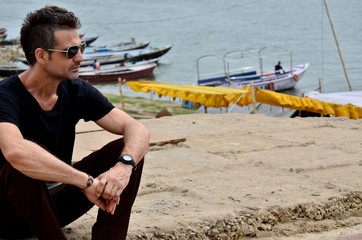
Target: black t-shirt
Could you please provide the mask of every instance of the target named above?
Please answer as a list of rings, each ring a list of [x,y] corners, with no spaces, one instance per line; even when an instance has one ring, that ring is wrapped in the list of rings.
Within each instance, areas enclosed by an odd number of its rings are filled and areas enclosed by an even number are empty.
[[[33,141],[66,163],[70,164],[73,152],[75,136],[75,126],[80,119],[96,121],[103,117],[113,109],[113,105],[96,89],[90,84],[80,79],[61,81],[58,87],[58,100],[53,109],[49,111],[45,111],[41,108],[36,100],[28,91],[17,76],[13,76],[0,82],[0,122],[7,122],[15,124],[20,130],[24,138]],[[0,170],[6,161],[2,153],[0,153]]]

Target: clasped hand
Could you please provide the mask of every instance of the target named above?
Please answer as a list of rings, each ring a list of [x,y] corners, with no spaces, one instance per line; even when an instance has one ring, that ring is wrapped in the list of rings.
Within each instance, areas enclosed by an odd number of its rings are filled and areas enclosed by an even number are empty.
[[[128,184],[132,170],[130,165],[119,164],[95,178],[92,186],[86,189],[84,192],[88,199],[100,208],[105,211],[113,215],[117,206],[120,201],[120,196],[121,194]]]

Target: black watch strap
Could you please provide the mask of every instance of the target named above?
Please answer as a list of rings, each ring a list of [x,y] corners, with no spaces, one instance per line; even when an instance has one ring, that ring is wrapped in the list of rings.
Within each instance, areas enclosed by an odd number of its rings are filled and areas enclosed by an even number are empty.
[[[131,165],[133,166],[133,170],[134,172],[137,168],[137,166],[132,156],[131,156],[127,154],[124,155],[119,157],[118,161],[122,162],[122,163]]]

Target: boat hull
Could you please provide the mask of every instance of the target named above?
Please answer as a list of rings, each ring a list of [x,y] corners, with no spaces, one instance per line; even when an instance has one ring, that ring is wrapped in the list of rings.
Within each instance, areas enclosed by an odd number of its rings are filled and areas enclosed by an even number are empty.
[[[92,65],[94,60],[97,60],[101,65],[108,64],[121,63],[125,61],[125,57],[127,53],[130,60],[134,62],[146,61],[147,60],[159,58],[166,54],[172,47],[172,45],[169,45],[162,48],[146,49],[135,50],[115,52],[105,52],[89,54],[85,54],[83,55],[85,59],[81,64],[83,66]]]
[[[277,91],[285,90],[293,88],[302,77],[309,66],[309,63],[304,63],[306,64],[298,65],[293,67],[293,71],[288,70],[283,74],[277,75],[273,73],[265,74],[263,75],[255,71],[245,73],[236,75],[228,76],[230,77],[225,76],[216,78],[199,80],[197,85],[204,86],[231,87],[232,88],[241,88],[248,85],[252,82],[254,86],[263,89]]]
[[[141,54],[134,56],[132,56],[132,60],[136,62],[149,60],[152,59],[159,58],[166,54],[171,48],[173,46],[171,46],[161,49],[156,49],[152,51],[146,52],[142,52]]]
[[[120,71],[115,71],[117,70],[113,69],[110,71],[100,71],[88,72],[80,73],[79,77],[84,80],[85,80],[89,82],[112,82],[116,81],[120,78],[123,80],[135,79],[148,76],[148,75],[152,74],[154,69],[157,65],[156,63],[149,63],[151,64],[146,64],[134,67],[124,68],[120,68]]]
[[[127,51],[111,52],[91,53],[87,54],[83,54],[84,61],[80,62],[81,66],[91,66],[96,59],[101,65],[112,64],[124,63],[126,59],[125,60],[126,53],[128,56],[127,60],[131,60],[133,62],[137,62],[149,60],[153,59],[157,59],[157,61],[171,49],[173,45],[169,45],[162,48],[133,50]],[[28,63],[25,57],[17,59],[23,63],[27,65]]]
[[[9,66],[4,65],[0,65],[0,76],[2,77],[6,77],[11,76],[16,74],[21,73],[27,70],[29,68],[23,67],[13,66],[9,65]]]
[[[98,36],[95,37],[83,38],[82,37],[81,41],[86,43],[87,46],[91,45],[92,43],[98,39]]]
[[[113,47],[109,48],[102,48],[94,49],[95,54],[96,53],[105,52],[111,52],[128,51],[133,50],[142,49],[146,48],[150,43],[150,41],[148,41],[148,42],[136,44],[130,44],[118,46]]]

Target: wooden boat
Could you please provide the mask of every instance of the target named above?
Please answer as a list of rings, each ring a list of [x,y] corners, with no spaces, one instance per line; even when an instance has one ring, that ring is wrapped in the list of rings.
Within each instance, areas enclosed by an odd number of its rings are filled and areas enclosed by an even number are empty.
[[[172,45],[166,45],[165,47],[159,48],[142,49],[126,51],[97,53],[83,54],[84,60],[81,64],[81,66],[91,66],[95,60],[101,64],[99,65],[112,64],[123,63],[127,60],[131,60],[133,62],[138,62],[148,60],[156,60],[156,62],[172,48]],[[26,64],[28,64],[25,57],[17,59]]]
[[[87,46],[91,45],[92,43],[98,39],[98,36],[94,36],[96,37],[85,37],[87,38],[83,37],[82,36],[81,41],[86,43]]]
[[[138,62],[141,61],[153,59],[162,57],[164,55],[172,48],[172,45],[167,45],[161,48],[158,48],[146,49],[142,51],[137,55],[132,55],[132,61]]]
[[[19,45],[20,43],[20,39],[18,38],[14,39],[2,39],[0,42],[0,46],[7,45]]]
[[[79,77],[89,82],[105,82],[118,81],[119,78],[126,79],[134,79],[144,77],[149,75],[153,73],[153,71],[157,64],[153,62],[149,63],[143,64],[135,64],[128,66],[121,66],[112,68],[96,70],[84,71],[80,70]]]
[[[167,53],[172,47],[172,45],[167,45],[160,48],[150,48],[135,50],[126,51],[110,52],[105,52],[86,54],[82,54],[85,60],[80,64],[83,66],[88,66],[93,64],[94,60],[97,60],[101,65],[108,64],[112,64],[125,62],[126,58],[131,60],[133,62],[137,62],[154,59],[158,59]]]
[[[139,49],[143,49],[150,45],[150,41],[147,42],[137,43],[128,44],[106,48],[100,48],[90,49],[86,49],[85,53],[90,53],[95,52],[93,53],[110,52],[127,51]]]
[[[0,76],[5,77],[11,76],[19,73],[23,72],[29,68],[25,66],[23,67],[15,65],[0,65]]]
[[[309,66],[309,63],[292,66],[292,53],[288,51],[290,55],[290,67],[283,70],[285,71],[277,72],[273,70],[267,71],[264,70],[263,59],[266,57],[261,54],[266,49],[265,47],[257,50],[239,51],[227,53],[223,56],[209,55],[200,57],[197,61],[198,79],[198,85],[203,86],[215,86],[222,87],[241,88],[253,81],[253,85],[259,88],[264,89],[278,91],[289,89],[294,87],[296,84],[302,77]],[[223,63],[223,72],[205,75],[201,76],[200,71],[200,61],[210,58],[215,58],[222,59]],[[250,54],[254,56],[257,63],[251,66],[243,66],[243,62],[247,62],[244,57]],[[277,48],[285,50],[285,49],[278,47]]]
[[[160,58],[155,58],[157,59],[152,59],[133,63],[130,61],[120,64],[111,64],[103,65],[102,68],[104,70],[112,71],[117,71],[121,68],[119,67],[130,67],[130,66],[146,64],[153,63],[157,63]],[[81,73],[85,72],[89,72],[94,71],[94,70],[93,66],[81,66],[79,72]]]

